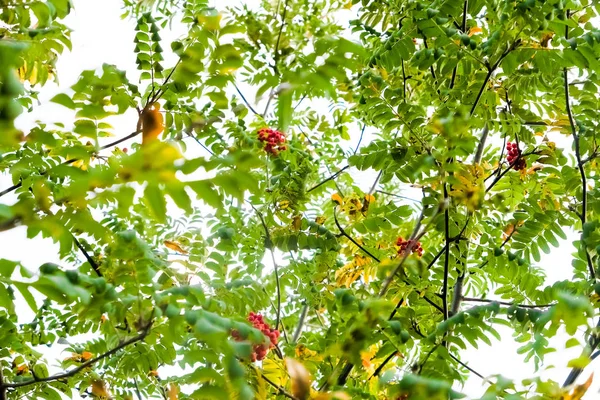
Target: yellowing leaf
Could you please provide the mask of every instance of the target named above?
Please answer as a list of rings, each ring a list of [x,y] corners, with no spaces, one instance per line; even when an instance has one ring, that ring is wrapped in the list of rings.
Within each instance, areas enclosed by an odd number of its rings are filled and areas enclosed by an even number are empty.
[[[310,375],[306,368],[299,362],[291,358],[286,358],[285,361],[288,372],[291,379],[291,389],[292,393],[296,398],[300,400],[304,400],[308,398],[310,394]]]
[[[188,251],[184,250],[180,245],[180,244],[174,241],[165,240],[163,243],[166,247],[172,250],[181,254],[188,254]]]
[[[590,386],[593,380],[593,373],[592,373],[586,382],[580,385],[578,385],[574,388],[572,393],[563,396],[563,400],[581,400],[586,393]]]
[[[475,26],[470,29],[469,30],[469,36],[472,36],[478,33],[484,32],[482,31],[484,30],[477,26]]]
[[[373,195],[369,194],[367,194],[366,196],[365,194],[365,199],[368,203],[372,203],[375,202],[375,197]]]
[[[262,363],[262,372],[263,376],[280,386],[284,386],[287,382],[287,375],[285,372],[285,367],[282,360],[269,358],[265,358]]]
[[[179,389],[177,385],[173,383],[171,383],[168,390],[167,395],[168,400],[177,400],[179,399],[178,395],[179,391]]]
[[[111,397],[106,386],[105,382],[101,380],[96,380],[92,382],[91,388],[91,392],[93,395],[103,399],[107,399]]]
[[[341,196],[337,193],[336,193],[331,196],[331,200],[340,205],[343,203],[343,200]]]
[[[93,356],[93,354],[87,351],[83,351],[85,352],[82,352],[81,357],[84,361],[86,361],[90,360]]]

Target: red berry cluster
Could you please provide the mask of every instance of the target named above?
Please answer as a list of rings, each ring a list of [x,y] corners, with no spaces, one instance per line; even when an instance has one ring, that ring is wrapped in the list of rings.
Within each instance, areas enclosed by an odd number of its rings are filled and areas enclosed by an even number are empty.
[[[508,154],[507,152],[507,160],[509,164],[514,164],[512,163],[516,161],[513,167],[516,171],[522,170],[526,168],[526,163],[525,159],[521,158],[521,151],[516,143],[509,142],[507,145]]]
[[[266,152],[271,154],[276,155],[281,151],[287,150],[287,146],[285,144],[286,139],[284,134],[278,130],[267,128],[261,128],[258,132],[258,139],[264,143],[264,148]]]
[[[271,328],[269,326],[264,320],[262,315],[251,312],[248,317],[248,321],[252,323],[255,328],[260,330],[268,339],[269,337],[270,344],[268,345],[264,343],[254,345],[251,357],[251,362],[263,360],[266,356],[270,348],[274,348],[278,341],[280,333],[277,329]],[[234,330],[231,334],[237,340],[242,340],[238,332]]]
[[[400,247],[398,251],[399,255],[403,254],[410,247],[412,247],[412,253],[417,253],[418,256],[421,257],[423,253],[423,249],[421,243],[417,241],[416,244],[414,239],[406,240],[405,240],[401,237],[400,236],[397,240],[396,245]]]

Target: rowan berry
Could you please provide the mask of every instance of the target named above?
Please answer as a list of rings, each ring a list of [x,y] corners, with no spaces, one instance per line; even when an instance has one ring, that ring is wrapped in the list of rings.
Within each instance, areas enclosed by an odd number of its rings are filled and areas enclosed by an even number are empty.
[[[275,155],[282,151],[284,151],[288,148],[285,144],[286,140],[285,135],[281,132],[277,130],[269,128],[262,128],[258,130],[257,136],[259,140],[263,143],[265,151],[270,154]]]
[[[250,312],[247,319],[254,327],[262,332],[269,340],[269,344],[263,343],[254,345],[250,357],[251,362],[264,360],[269,350],[277,345],[280,332],[276,329],[269,326],[264,320],[263,316],[254,312]],[[237,341],[243,340],[240,336],[239,332],[235,330],[231,330],[231,336]]]
[[[507,162],[511,165],[513,169],[517,170],[517,171],[525,169],[527,165],[525,159],[521,158],[521,151],[516,143],[508,142],[507,145]]]
[[[420,258],[423,254],[423,249],[421,243],[413,239],[405,240],[401,237],[398,237],[396,244],[399,248],[398,251],[398,255],[402,255],[406,252],[408,248],[411,248],[411,252],[414,254],[415,252]]]

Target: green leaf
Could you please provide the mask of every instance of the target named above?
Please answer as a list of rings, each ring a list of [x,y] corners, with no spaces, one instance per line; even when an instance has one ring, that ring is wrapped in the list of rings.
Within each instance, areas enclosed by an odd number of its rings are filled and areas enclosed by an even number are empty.
[[[162,222],[166,222],[166,218],[167,208],[165,199],[161,190],[158,185],[153,183],[149,183],[146,188],[144,192],[144,197],[152,212],[154,216],[158,221]]]

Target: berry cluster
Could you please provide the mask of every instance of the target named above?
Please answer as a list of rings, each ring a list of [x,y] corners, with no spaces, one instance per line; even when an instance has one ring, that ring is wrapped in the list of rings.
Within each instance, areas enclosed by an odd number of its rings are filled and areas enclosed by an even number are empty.
[[[522,170],[526,168],[526,163],[525,159],[521,158],[521,151],[516,143],[509,142],[507,145],[508,154],[507,152],[507,160],[509,164],[514,164],[512,163],[516,161],[513,167],[516,171]]]
[[[399,246],[398,253],[400,255],[407,251],[408,247],[412,247],[412,253],[416,253],[420,258],[423,254],[423,249],[421,243],[417,241],[416,244],[414,240],[415,239],[405,240],[401,237],[400,236],[397,240],[396,245]]]
[[[253,351],[251,355],[251,361],[254,362],[263,360],[266,356],[270,348],[274,348],[278,341],[280,333],[277,329],[271,328],[264,320],[262,315],[250,312],[248,319],[248,321],[252,323],[255,328],[260,330],[268,339],[269,337],[270,344],[264,344],[266,343],[258,344],[253,346]],[[239,333],[235,330],[231,333],[235,340],[242,340]]]
[[[258,132],[258,139],[264,143],[264,148],[266,152],[271,154],[276,155],[281,151],[287,150],[287,146],[285,144],[286,139],[284,134],[278,130],[267,128],[261,128]]]

